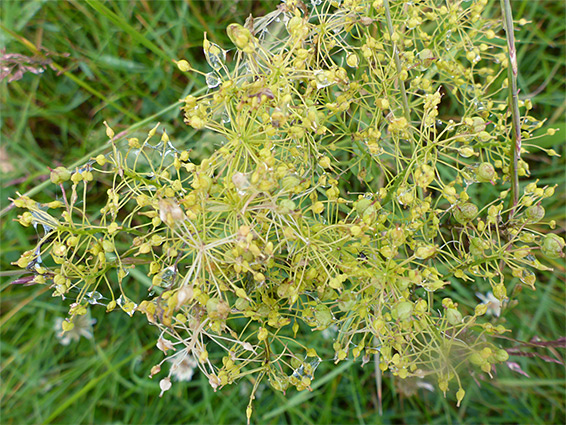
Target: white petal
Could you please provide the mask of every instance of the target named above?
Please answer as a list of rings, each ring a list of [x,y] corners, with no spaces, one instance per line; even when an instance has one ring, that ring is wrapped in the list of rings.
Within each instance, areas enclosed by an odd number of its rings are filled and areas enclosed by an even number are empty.
[[[171,349],[174,351],[176,351],[172,342],[164,338],[161,337],[160,336],[156,345],[158,349],[162,351],[166,354],[169,349]]]

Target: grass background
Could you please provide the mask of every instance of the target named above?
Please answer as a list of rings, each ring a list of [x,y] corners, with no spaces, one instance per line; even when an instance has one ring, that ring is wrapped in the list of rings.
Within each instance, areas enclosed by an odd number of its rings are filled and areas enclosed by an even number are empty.
[[[1,1],[0,48],[10,53],[52,60],[41,74],[26,73],[19,81],[1,81],[0,208],[6,209],[15,193],[35,190],[39,199],[56,196],[51,186],[41,183],[49,178],[48,167],[73,164],[105,147],[103,120],[108,120],[116,131],[145,132],[160,120],[176,145],[203,152],[212,149],[210,142],[204,143],[183,124],[175,101],[205,84],[200,77],[193,80],[178,72],[171,59],[187,58],[196,68],[206,69],[201,49],[203,32],[220,45],[231,46],[224,31],[230,22],[243,22],[251,12],[255,17],[273,10],[280,1],[69,1]],[[29,247],[33,233],[12,222],[17,212],[9,210],[1,219],[0,327],[1,343],[0,422],[5,423],[245,423],[245,408],[251,385],[247,382],[214,393],[201,373],[188,383],[178,383],[160,400],[158,382],[147,379],[150,367],[161,359],[154,348],[155,330],[120,313],[106,315],[102,309],[91,310],[96,321],[94,338],[64,347],[55,339],[54,321],[66,313],[66,306],[43,287],[11,286],[10,263]],[[378,413],[373,363],[361,368],[359,364],[322,362],[311,392],[290,392],[285,397],[266,388],[255,402],[254,423],[562,423],[566,421],[565,366],[530,357],[512,357],[530,377],[500,367],[496,379],[477,382],[471,377],[465,380],[466,398],[458,409],[454,397],[419,389],[413,397],[387,374],[383,383],[383,416]],[[515,19],[525,18],[533,23],[517,28],[520,95],[533,96],[534,116],[547,118],[547,124],[560,129],[555,135],[540,139],[541,146],[555,148],[563,157],[550,159],[535,152],[527,156],[533,173],[528,181],[559,185],[554,200],[546,204],[547,216],[558,221],[557,232],[565,232],[566,51],[564,1],[519,1],[512,1]],[[564,261],[555,260],[553,273],[540,273],[537,291],[525,290],[518,295],[519,303],[501,318],[519,340],[527,341],[536,336],[546,341],[566,336]],[[472,290],[459,288],[457,297],[474,297]],[[546,349],[539,354],[554,355]],[[564,350],[555,353],[564,358]]]

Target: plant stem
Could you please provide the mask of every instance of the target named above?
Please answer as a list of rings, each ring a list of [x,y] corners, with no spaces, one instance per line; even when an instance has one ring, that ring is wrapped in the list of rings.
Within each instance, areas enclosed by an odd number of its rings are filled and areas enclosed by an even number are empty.
[[[517,80],[518,72],[514,34],[514,28],[510,0],[501,0],[501,5],[507,42],[509,65],[508,63],[509,97],[509,107],[511,111],[512,119],[512,133],[510,150],[511,156],[510,174],[511,182],[511,202],[508,218],[509,220],[513,218],[518,200],[519,191],[518,172],[518,162],[520,158],[521,147],[520,116],[518,102],[518,93]]]
[[[392,40],[392,45],[393,53],[395,60],[398,75],[396,79],[401,91],[403,104],[404,114],[407,121],[410,125],[410,110],[404,82],[398,77],[402,70],[397,43]],[[384,0],[383,4],[384,4],[385,11],[390,38],[392,38],[394,33],[390,11],[389,0]]]
[[[382,383],[382,372],[380,368],[380,352],[378,351],[374,356],[375,378],[377,396],[378,404],[379,415],[383,417]],[[379,343],[378,339],[375,337],[373,338],[377,348],[378,343]]]

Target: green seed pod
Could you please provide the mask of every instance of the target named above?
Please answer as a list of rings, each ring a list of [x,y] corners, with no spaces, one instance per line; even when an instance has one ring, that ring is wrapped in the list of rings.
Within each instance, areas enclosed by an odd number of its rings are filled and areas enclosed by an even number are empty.
[[[372,204],[372,200],[365,198],[363,198],[354,203],[357,214],[361,216]]]
[[[116,222],[112,222],[108,227],[107,229],[109,234],[111,235],[115,233],[118,229],[119,226],[118,225]]]
[[[426,246],[421,246],[416,249],[415,252],[415,256],[419,259],[426,259],[432,256],[436,253],[436,246],[428,245],[424,245]]]
[[[267,329],[263,327],[260,327],[258,331],[257,337],[259,341],[262,341],[268,338],[269,333]]]
[[[412,191],[400,188],[397,192],[398,192],[397,200],[402,206],[406,206],[412,203],[414,199],[414,195],[413,195]]]
[[[509,355],[506,350],[502,349],[500,349],[496,351],[493,357],[499,362],[504,362],[508,360],[509,359]]]
[[[70,331],[75,327],[74,323],[68,321],[68,319],[62,322],[62,328],[64,332]]]
[[[418,57],[421,62],[420,66],[423,68],[429,68],[432,63],[434,59],[434,53],[429,49],[423,49],[423,50],[419,52]]]
[[[102,166],[106,164],[107,161],[106,158],[103,154],[99,154],[95,159],[98,164],[98,165]]]
[[[486,125],[484,120],[480,117],[474,117],[470,119],[466,119],[466,123],[470,126],[470,128],[474,133],[478,133],[483,130],[484,130]],[[474,53],[473,53],[475,58],[476,54]],[[467,53],[471,53],[473,52],[469,52]]]
[[[347,55],[346,61],[347,65],[353,68],[357,68],[359,64],[359,58],[355,53],[351,53]]]
[[[109,312],[115,309],[116,305],[116,301],[114,300],[113,300],[109,302],[107,306],[106,311]]]
[[[506,288],[504,285],[505,284],[497,284],[493,289],[493,294],[497,299],[501,301],[505,299],[507,295]]]
[[[477,256],[481,256],[484,254],[484,250],[488,249],[490,248],[490,244],[489,242],[478,237],[474,237],[470,238],[470,246],[469,250],[472,255]]]
[[[538,222],[544,218],[545,214],[545,209],[539,204],[530,207],[526,209],[525,214],[528,220],[533,222],[534,223]]]
[[[435,176],[434,169],[428,165],[424,164],[418,168],[415,173],[414,177],[416,185],[424,189],[426,189],[434,180]]]
[[[33,221],[33,216],[30,212],[26,211],[20,216],[18,221],[22,226],[27,227],[31,225]]]
[[[249,302],[243,298],[237,298],[234,305],[235,308],[240,311],[244,311],[248,309],[249,307]]]
[[[393,245],[393,246],[398,247],[402,246],[405,242],[406,238],[404,229],[400,226],[396,226],[395,228],[390,229],[388,233],[389,239]]]
[[[269,376],[269,382],[272,387],[273,388],[278,391],[285,392],[289,385],[289,378],[283,374],[275,373]]]
[[[279,212],[282,214],[288,214],[295,210],[296,206],[295,202],[289,199],[283,199],[279,204]]]
[[[469,359],[470,363],[480,366],[484,364],[485,362],[485,360],[479,352],[474,352],[470,355]]]
[[[79,237],[75,236],[70,236],[66,241],[66,245],[69,247],[77,246],[79,241]]]
[[[102,243],[103,250],[106,252],[113,252],[115,248],[114,244],[112,241],[105,239]]]
[[[356,297],[352,292],[348,290],[349,291],[344,291],[338,299],[338,306],[341,311],[346,312],[351,311],[355,305],[356,303]]]
[[[406,320],[410,318],[413,311],[413,303],[406,301],[402,301],[404,302],[399,302],[394,308],[392,311],[392,316],[397,319],[402,321]]]
[[[319,328],[324,329],[331,325],[333,321],[333,317],[331,312],[329,308],[324,304],[320,304],[316,306],[314,314],[315,320]]]
[[[321,167],[326,169],[331,167],[331,161],[329,157],[328,156],[324,156],[319,159],[318,163]]]
[[[545,255],[549,258],[555,259],[556,258],[564,257],[563,250],[565,246],[565,243],[563,238],[553,233],[545,235],[541,245],[541,249],[544,255]]]
[[[465,391],[461,388],[457,391],[456,395],[457,401],[457,407],[459,407],[461,402],[463,399],[465,395]]]
[[[236,47],[241,50],[247,53],[252,53],[254,49],[252,43],[253,37],[250,31],[246,28],[239,24],[234,23],[227,26],[227,34]]]
[[[459,149],[459,153],[462,157],[467,158],[468,158],[475,154],[473,148],[466,146]]]
[[[495,169],[492,164],[487,162],[483,162],[477,167],[475,171],[477,180],[480,182],[493,182],[496,175]]]
[[[451,325],[455,326],[462,323],[462,315],[458,310],[453,308],[449,308],[446,312],[446,316],[447,320]]]
[[[480,131],[477,136],[480,142],[485,142],[489,141],[492,137],[488,132],[484,131]]]
[[[206,305],[206,309],[208,314],[211,315],[217,311],[219,304],[219,299],[217,298],[211,298],[207,301]]]
[[[427,301],[421,299],[415,303],[415,311],[422,314],[426,312],[428,307],[428,305]]]
[[[319,297],[322,302],[328,301],[332,301],[336,300],[336,291],[332,289],[332,288],[328,286],[323,286],[325,287],[319,287]],[[296,290],[295,293],[296,295]]]
[[[488,306],[487,305],[482,303],[483,304],[478,304],[475,308],[475,315],[480,316],[486,314]]]
[[[286,283],[282,284],[280,284],[277,288],[277,295],[281,298],[287,298],[289,297],[291,293],[290,290],[290,285]]]
[[[52,251],[53,255],[60,256],[64,256],[67,250],[67,248],[64,244],[60,243],[54,243],[52,249]]]
[[[58,167],[51,171],[50,178],[51,182],[55,184],[60,184],[70,179],[71,175],[70,171],[67,168],[63,167]]]
[[[471,203],[467,203],[455,208],[453,212],[453,217],[454,215],[455,220],[461,224],[465,224],[473,220],[476,216],[478,212],[477,206]]]
[[[406,290],[413,283],[410,278],[402,277],[398,277],[394,282],[395,287],[397,287],[401,292]]]
[[[287,190],[292,190],[297,186],[300,184],[301,180],[297,177],[293,175],[289,175],[284,177],[281,181],[281,185],[282,189]]]
[[[176,62],[176,64],[178,68],[181,72],[189,72],[191,69],[190,63],[186,60],[183,59]]]
[[[71,177],[71,181],[76,185],[77,184],[81,181],[82,181],[82,176],[80,173],[74,172]]]
[[[555,191],[555,187],[549,187],[545,189],[544,190],[544,196],[545,198],[552,197],[554,195]]]

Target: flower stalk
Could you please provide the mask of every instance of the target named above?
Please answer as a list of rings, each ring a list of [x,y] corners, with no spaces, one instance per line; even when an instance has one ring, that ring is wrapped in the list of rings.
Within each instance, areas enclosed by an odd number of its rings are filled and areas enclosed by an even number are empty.
[[[518,201],[519,191],[518,164],[520,159],[521,147],[521,130],[517,79],[518,77],[518,70],[514,34],[514,29],[511,5],[509,0],[501,0],[501,4],[507,43],[507,53],[509,62],[508,69],[508,77],[509,81],[508,88],[509,92],[508,97],[509,107],[512,119],[512,133],[510,149],[511,162],[509,170],[511,181],[511,189],[510,208],[508,218],[513,219]]]
[[[399,50],[397,42],[393,40],[394,30],[392,23],[390,7],[389,0],[384,0],[383,4],[385,11],[388,29],[389,33],[392,43],[392,48],[396,66],[397,72],[397,83],[400,89],[402,98],[404,115],[408,122],[410,123],[410,109],[404,81],[399,77],[402,71],[402,67],[399,54]]]

